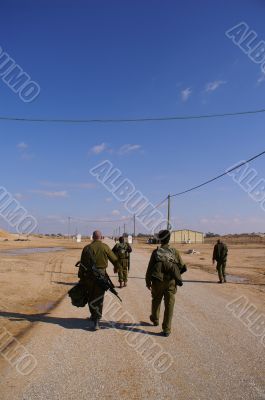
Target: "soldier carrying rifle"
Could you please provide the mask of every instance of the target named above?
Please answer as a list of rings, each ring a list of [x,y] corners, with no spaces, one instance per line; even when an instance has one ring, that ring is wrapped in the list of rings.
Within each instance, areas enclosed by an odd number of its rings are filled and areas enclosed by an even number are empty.
[[[121,236],[118,243],[116,243],[112,250],[114,254],[118,257],[120,266],[118,273],[119,278],[120,288],[128,286],[127,285],[128,277],[128,273],[130,266],[130,254],[132,251],[132,249],[130,245],[124,241],[124,237]]]
[[[104,290],[104,285],[100,285],[98,280],[93,271],[93,266],[99,272],[102,277],[107,276],[106,269],[108,265],[108,260],[113,264],[116,272],[120,268],[118,259],[109,247],[109,246],[101,241],[102,235],[100,231],[97,230],[93,232],[93,239],[92,243],[84,247],[81,257],[78,275],[81,284],[85,285],[87,289],[89,299],[88,303],[91,316],[90,318],[93,322],[94,326],[94,330],[100,329],[99,322],[102,316],[103,305],[105,289]]]
[[[182,286],[183,284],[181,274],[186,272],[187,268],[177,250],[169,245],[170,239],[170,230],[161,230],[158,235],[162,246],[153,251],[148,266],[145,279],[147,288],[151,291],[152,297],[152,303],[150,319],[154,326],[159,326],[160,306],[163,298],[164,300],[165,308],[162,326],[163,330],[161,334],[167,338],[171,332],[171,323],[173,315],[175,299],[175,295],[177,291],[177,286]]]

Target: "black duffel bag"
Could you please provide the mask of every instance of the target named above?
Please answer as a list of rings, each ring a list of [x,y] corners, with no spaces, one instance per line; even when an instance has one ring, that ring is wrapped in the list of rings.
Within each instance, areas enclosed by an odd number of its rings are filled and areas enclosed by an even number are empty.
[[[72,305],[76,306],[77,307],[83,307],[87,304],[89,300],[88,291],[85,285],[79,282],[78,284],[71,288],[68,292],[68,294],[71,299]]]

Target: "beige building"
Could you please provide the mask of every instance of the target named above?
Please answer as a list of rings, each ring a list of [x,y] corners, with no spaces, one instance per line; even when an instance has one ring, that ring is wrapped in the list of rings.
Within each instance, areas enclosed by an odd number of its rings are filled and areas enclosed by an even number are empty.
[[[204,234],[201,232],[186,229],[173,231],[172,230],[170,242],[173,243],[204,243]]]

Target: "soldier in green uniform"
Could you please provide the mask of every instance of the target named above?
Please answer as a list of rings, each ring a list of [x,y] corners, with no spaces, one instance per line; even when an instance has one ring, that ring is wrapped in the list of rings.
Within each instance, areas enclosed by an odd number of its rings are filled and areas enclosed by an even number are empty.
[[[158,236],[161,241],[161,247],[153,251],[149,263],[146,274],[146,285],[149,290],[151,290],[152,296],[152,309],[150,317],[151,322],[153,322],[154,326],[159,326],[160,307],[163,297],[164,299],[165,309],[162,327],[163,331],[162,334],[167,337],[171,334],[171,323],[173,315],[175,296],[177,289],[177,285],[182,286],[182,281],[180,273],[185,271],[186,267],[182,260],[178,251],[174,248],[170,247],[169,243],[170,239],[170,231],[164,230],[159,232]]]
[[[84,247],[81,257],[81,263],[87,267],[91,262],[90,250],[96,262],[96,267],[104,274],[106,273],[106,269],[108,265],[108,260],[113,264],[115,270],[119,269],[119,264],[118,259],[114,253],[111,250],[108,245],[101,241],[102,236],[101,232],[97,230],[93,232],[93,239],[92,243]],[[80,266],[78,274],[81,282],[85,284],[88,290],[89,296],[89,303],[88,303],[91,315],[90,319],[93,321],[95,330],[100,329],[99,325],[99,321],[102,317],[102,313],[104,297],[104,291],[97,283],[95,278],[92,273],[85,273],[84,275],[84,271]]]
[[[127,285],[128,277],[128,273],[130,258],[130,254],[132,251],[132,249],[130,245],[124,241],[124,237],[120,237],[118,243],[116,243],[112,250],[117,257],[118,257],[120,266],[118,273],[119,278],[120,288],[128,286]]]
[[[228,249],[225,243],[221,242],[220,238],[218,240],[214,247],[212,261],[214,265],[215,261],[217,262],[216,270],[217,270],[219,278],[219,282],[217,283],[223,284],[221,283],[226,282],[226,272],[225,274],[227,258],[228,253]]]

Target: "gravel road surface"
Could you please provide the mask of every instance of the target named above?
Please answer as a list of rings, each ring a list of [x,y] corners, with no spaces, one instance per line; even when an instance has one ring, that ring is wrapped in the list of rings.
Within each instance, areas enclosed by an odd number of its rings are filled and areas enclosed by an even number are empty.
[[[216,285],[216,276],[190,267],[184,278],[185,282],[183,287],[178,289],[172,333],[168,339],[160,336],[161,327],[154,327],[149,324],[150,304],[150,293],[145,287],[144,277],[149,255],[143,251],[137,250],[132,254],[129,286],[118,291],[123,300],[122,305],[111,295],[106,295],[105,308],[101,331],[92,332],[87,308],[78,309],[71,306],[69,298],[65,298],[56,309],[49,313],[36,316],[35,326],[19,340],[36,360],[36,366],[30,374],[22,375],[19,371],[28,372],[24,365],[11,365],[6,360],[0,376],[0,399],[7,400],[142,399],[232,399],[265,399],[265,338],[250,329],[251,315],[238,318],[234,315],[232,306],[226,306],[243,295],[243,300],[256,307],[256,317],[262,316],[264,304],[264,294],[249,285],[230,283],[223,285]],[[16,318],[27,318],[24,314]],[[117,277],[112,277],[113,281],[117,282]],[[108,272],[113,275],[111,266]]]

